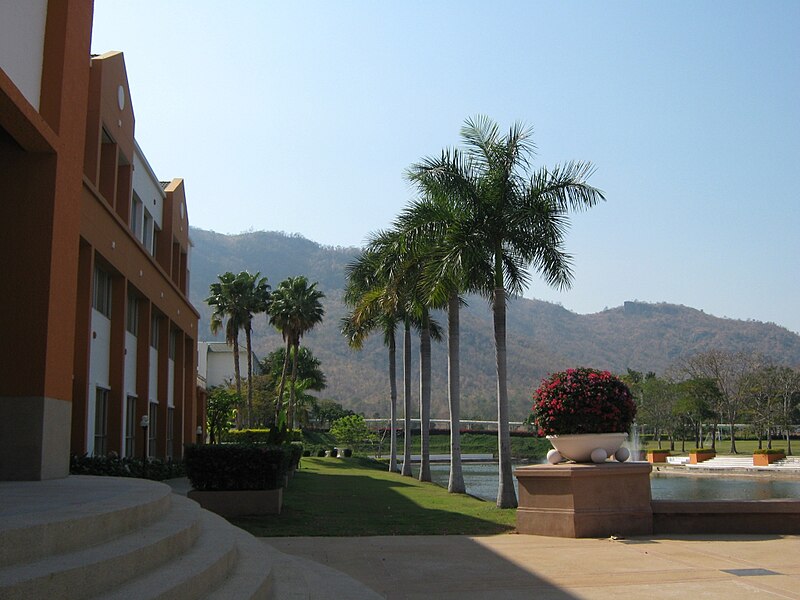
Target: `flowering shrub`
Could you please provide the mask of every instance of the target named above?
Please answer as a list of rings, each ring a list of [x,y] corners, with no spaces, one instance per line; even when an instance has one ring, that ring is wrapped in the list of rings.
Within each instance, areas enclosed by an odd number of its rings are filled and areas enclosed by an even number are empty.
[[[577,368],[555,373],[542,381],[538,389],[534,393],[533,415],[540,435],[561,435],[585,433],[605,433],[628,432],[636,413],[636,407],[629,388],[619,379],[609,372],[586,368]]]

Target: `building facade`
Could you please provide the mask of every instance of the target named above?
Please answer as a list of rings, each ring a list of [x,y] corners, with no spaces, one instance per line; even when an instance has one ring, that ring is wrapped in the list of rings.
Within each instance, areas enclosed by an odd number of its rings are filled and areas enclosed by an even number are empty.
[[[205,389],[232,384],[235,380],[235,373],[233,348],[224,342],[198,342],[198,386]],[[247,380],[247,349],[240,347],[240,374],[243,380]],[[261,375],[261,361],[253,351],[251,357],[254,375]]]
[[[0,198],[6,219],[0,246],[8,260],[2,261],[0,305],[10,325],[0,349],[0,479],[43,479],[68,475],[69,453],[180,458],[184,442],[195,442],[197,426],[203,426],[205,408],[197,401],[196,384],[198,314],[189,301],[190,243],[184,181],[159,181],[134,138],[135,122],[123,55],[117,51],[90,58],[92,1],[32,0],[24,3],[0,3]],[[148,429],[140,427],[147,415]]]

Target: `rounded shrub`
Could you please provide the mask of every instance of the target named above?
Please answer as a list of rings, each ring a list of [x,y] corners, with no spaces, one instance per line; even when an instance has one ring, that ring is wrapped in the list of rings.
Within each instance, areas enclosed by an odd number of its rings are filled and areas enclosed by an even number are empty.
[[[636,406],[631,393],[626,384],[609,372],[586,368],[577,368],[551,374],[543,380],[533,395],[534,403],[532,409],[534,418],[540,435],[560,435],[590,433],[617,433],[628,432],[636,414]]]

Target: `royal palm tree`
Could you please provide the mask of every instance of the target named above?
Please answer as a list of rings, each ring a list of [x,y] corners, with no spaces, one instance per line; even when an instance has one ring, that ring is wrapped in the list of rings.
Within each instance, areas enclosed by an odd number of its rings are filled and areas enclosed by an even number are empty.
[[[431,339],[441,340],[441,328],[430,316],[430,307],[427,296],[421,286],[423,265],[421,256],[410,246],[401,231],[395,229],[374,234],[369,243],[369,248],[375,253],[380,277],[387,282],[391,298],[401,310],[404,324],[404,403],[406,407],[406,436],[404,442],[404,462],[402,474],[410,475],[410,410],[411,394],[410,389],[411,365],[410,332],[412,325],[420,334],[420,430],[421,442],[420,481],[431,481],[429,439],[431,388]]]
[[[289,427],[293,427],[293,406],[299,347],[302,336],[323,320],[324,310],[320,300],[326,296],[316,288],[317,282],[309,285],[307,278],[302,276],[288,278],[280,283],[273,293],[269,311],[269,322],[280,331],[286,344],[286,354],[280,383],[276,409],[276,421],[284,404],[283,398],[287,375],[289,357],[292,356],[292,366],[290,396],[287,414]]]
[[[466,489],[463,477],[460,437],[460,307],[463,302],[459,294],[469,288],[458,263],[447,260],[448,254],[458,243],[450,238],[455,232],[453,227],[442,228],[436,224],[457,222],[452,213],[456,207],[443,196],[423,198],[413,203],[403,211],[394,226],[405,236],[406,242],[423,261],[422,292],[428,295],[429,304],[436,308],[446,308],[448,317],[448,402],[450,417],[450,467],[448,491],[452,493],[465,493]]]
[[[370,241],[360,260],[355,263],[349,277],[349,281],[354,283],[354,287],[348,291],[352,301],[358,296],[359,288],[366,290],[354,314],[354,322],[347,325],[349,330],[359,323],[361,327],[369,327],[370,319],[385,320],[383,324],[385,339],[390,350],[390,392],[396,421],[396,383],[392,391],[391,381],[396,381],[395,361],[396,343],[395,334],[396,326],[402,323],[403,329],[403,422],[404,436],[402,476],[411,476],[412,414],[411,366],[411,335],[412,319],[408,312],[407,290],[402,278],[403,270],[398,268],[398,262],[396,253],[390,253],[391,234],[387,232],[378,232],[372,236]],[[344,333],[350,337],[362,334],[351,330]]]
[[[349,346],[355,349],[361,349],[370,332],[376,329],[382,331],[384,344],[388,349],[388,369],[390,389],[390,452],[389,471],[393,472],[397,471],[397,391],[396,368],[396,329],[401,318],[395,302],[387,295],[387,285],[378,279],[377,257],[373,251],[365,250],[357,259],[348,265],[344,301],[352,310],[342,319],[341,328],[342,334],[346,337]]]
[[[498,507],[511,508],[517,505],[511,467],[506,356],[506,296],[520,294],[529,281],[531,266],[551,285],[561,289],[569,287],[572,281],[571,258],[563,249],[569,210],[585,209],[604,199],[602,192],[586,183],[593,170],[591,163],[573,162],[551,168],[532,168],[531,161],[535,148],[531,140],[532,130],[518,123],[513,125],[504,136],[493,120],[480,116],[466,120],[460,132],[465,148],[463,152],[456,149],[442,151],[441,157],[431,157],[411,166],[406,175],[417,185],[424,196],[446,199],[453,204],[453,222],[437,221],[430,224],[443,237],[448,230],[458,233],[452,236],[450,250],[442,254],[443,269],[463,273],[465,282],[489,299],[492,308],[496,355],[499,465]]]

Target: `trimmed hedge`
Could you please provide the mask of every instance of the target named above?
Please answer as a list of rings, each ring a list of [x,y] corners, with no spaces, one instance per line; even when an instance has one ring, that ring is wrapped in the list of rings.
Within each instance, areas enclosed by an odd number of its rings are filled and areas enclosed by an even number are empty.
[[[290,467],[293,451],[287,446],[265,446],[238,444],[226,444],[222,445],[187,445],[185,455],[186,472],[194,489],[202,491],[241,490],[266,490],[277,489],[283,486],[285,477]]]
[[[222,441],[227,443],[242,444],[265,444],[269,443],[269,439],[270,429],[266,428],[264,429],[255,429],[231,430],[223,432]],[[288,440],[292,442],[303,442],[303,433],[299,430],[293,430],[288,433]]]
[[[158,481],[185,476],[185,470],[182,462],[166,462],[156,459],[149,460],[145,469],[141,458],[121,458],[117,456],[91,456],[85,455],[70,455],[70,474],[77,475],[110,476],[121,477],[144,478]]]
[[[302,443],[297,442],[293,442],[285,446],[290,452],[289,465],[289,469],[294,469],[299,468],[299,464],[302,456],[305,455],[304,450]]]
[[[785,450],[780,448],[774,448],[772,449],[757,449],[753,451],[753,454],[761,454],[770,455],[785,454]]]

